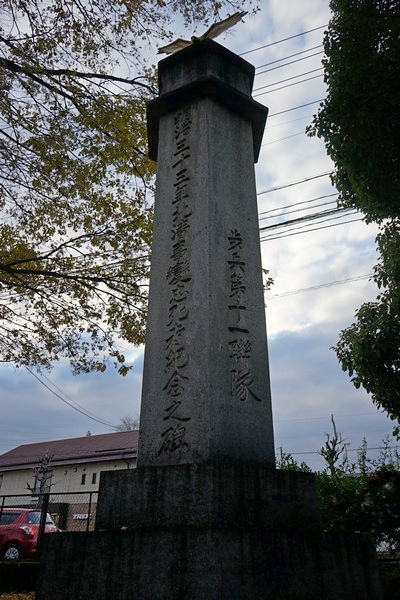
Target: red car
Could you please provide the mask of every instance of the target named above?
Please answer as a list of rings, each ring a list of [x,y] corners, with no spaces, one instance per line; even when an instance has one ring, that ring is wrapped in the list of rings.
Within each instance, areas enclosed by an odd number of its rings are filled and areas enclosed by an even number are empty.
[[[30,558],[34,557],[37,549],[37,541],[41,515],[40,509],[12,508],[4,507],[0,515],[0,555],[2,559],[9,560],[17,560],[23,557]],[[59,532],[50,515],[47,513],[45,529],[45,533],[54,533]]]

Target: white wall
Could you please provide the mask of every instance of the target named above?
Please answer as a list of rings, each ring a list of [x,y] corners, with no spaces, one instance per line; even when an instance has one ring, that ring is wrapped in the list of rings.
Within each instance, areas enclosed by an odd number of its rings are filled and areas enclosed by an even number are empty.
[[[136,461],[132,459],[127,462],[123,460],[106,461],[94,463],[86,463],[73,465],[59,466],[52,467],[53,473],[51,491],[55,493],[72,492],[84,492],[97,491],[98,489],[101,471],[120,470],[130,468],[136,468]],[[29,494],[28,483],[33,489],[35,480],[35,474],[33,469],[23,469],[23,470],[4,472],[0,476],[0,495]],[[93,477],[95,474],[95,481],[93,484]]]

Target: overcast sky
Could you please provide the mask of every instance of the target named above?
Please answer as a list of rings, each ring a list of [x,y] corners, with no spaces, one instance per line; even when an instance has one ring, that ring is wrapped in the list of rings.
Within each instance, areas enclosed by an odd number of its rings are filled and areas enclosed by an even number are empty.
[[[268,269],[276,282],[266,297],[269,347],[276,449],[290,452],[316,469],[323,463],[317,453],[325,438],[324,432],[331,432],[330,415],[334,414],[338,429],[349,442],[350,460],[365,435],[371,448],[379,447],[384,436],[391,433],[391,422],[375,408],[367,394],[353,387],[347,374],[342,372],[330,347],[337,342],[339,331],[352,323],[355,310],[363,302],[376,299],[376,288],[367,278],[376,262],[375,227],[365,225],[358,214],[338,214],[261,232],[263,266]],[[324,0],[261,0],[262,10],[255,16],[249,16],[230,33],[217,41],[238,54],[267,45],[243,57],[257,67],[254,89],[255,99],[269,107],[269,116],[261,153],[256,169],[260,219],[260,228],[334,208],[335,193],[326,174],[333,168],[321,140],[308,138],[304,132],[325,93],[321,67],[323,30],[329,19],[329,1]],[[3,365],[0,369],[1,410],[0,431],[0,453],[25,443],[85,435],[89,429],[93,434],[111,431],[111,427],[88,418],[67,405],[24,369],[17,370]],[[143,349],[126,349],[134,365],[133,369],[124,379],[110,370],[103,374],[72,376],[66,365],[60,364],[42,381],[69,403],[77,403],[101,421],[115,425],[123,415],[134,415],[140,411],[141,378],[143,363]],[[188,33],[177,28],[176,35],[186,37]],[[291,37],[313,29],[317,29],[302,36]]]

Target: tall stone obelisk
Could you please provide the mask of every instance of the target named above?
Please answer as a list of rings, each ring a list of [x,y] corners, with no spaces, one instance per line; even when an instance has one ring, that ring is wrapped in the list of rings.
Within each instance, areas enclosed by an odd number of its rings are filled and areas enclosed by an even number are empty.
[[[275,465],[268,361],[254,168],[268,111],[251,98],[255,67],[208,39],[159,62],[160,97],[149,104],[148,116],[150,156],[158,162],[149,304],[142,399],[138,466],[195,463],[228,458],[257,461]]]
[[[267,353],[253,164],[257,158],[267,111],[250,98],[254,68],[213,41],[200,42],[159,63],[160,97],[148,106],[150,155],[158,160],[158,176],[138,468],[102,472],[96,511],[95,532],[48,534],[41,554],[42,562],[37,600],[298,600],[381,600],[373,544],[364,536],[320,531],[312,474],[275,470]]]

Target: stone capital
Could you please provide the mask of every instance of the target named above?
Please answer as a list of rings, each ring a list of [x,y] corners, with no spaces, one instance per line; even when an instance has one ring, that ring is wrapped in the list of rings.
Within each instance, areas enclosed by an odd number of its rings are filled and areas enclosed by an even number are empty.
[[[211,40],[193,43],[193,45],[159,62],[159,82],[160,96],[147,104],[148,141],[150,158],[156,161],[158,156],[159,121],[161,117],[195,101],[209,97],[252,123],[253,141],[254,162],[257,162],[268,112],[268,108],[252,99],[251,94],[254,77],[254,66],[239,57]]]

